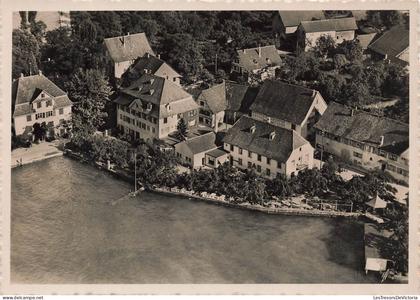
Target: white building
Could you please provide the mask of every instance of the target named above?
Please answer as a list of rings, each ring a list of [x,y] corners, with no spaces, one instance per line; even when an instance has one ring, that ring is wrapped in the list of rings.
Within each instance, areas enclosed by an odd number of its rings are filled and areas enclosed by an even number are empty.
[[[67,94],[41,73],[39,75],[23,76],[13,81],[12,92],[13,124],[16,135],[28,134],[32,133],[33,125],[36,123],[40,124],[44,123],[48,127],[50,131],[57,135],[62,135],[67,131],[66,127],[61,125],[70,120],[72,114],[71,110],[73,103],[68,97]]]
[[[216,134],[213,132],[209,132],[207,133],[187,139],[178,143],[174,146],[176,155],[180,160],[183,163],[193,168],[198,168],[202,167],[206,165],[206,161],[205,157],[207,152],[217,149],[216,140]]]
[[[297,175],[300,170],[313,167],[313,158],[314,150],[310,143],[297,133],[296,131],[280,127],[261,121],[256,120],[246,116],[242,116],[227,132],[224,138],[224,150],[230,152],[230,160],[233,166],[243,169],[247,169],[254,168],[258,174],[268,178],[274,178],[279,174],[290,176]]]
[[[248,81],[251,82],[254,80],[258,81],[276,77],[275,76],[275,71],[280,65],[282,61],[278,52],[274,45],[269,45],[267,46],[237,50],[237,57],[232,64],[232,71],[242,75],[246,75],[248,77]]]
[[[381,170],[389,172],[394,178],[404,181],[408,184],[409,174],[409,125],[395,120],[379,116],[360,110],[356,110],[334,102],[330,104],[318,123],[314,126],[316,130],[316,143],[317,147],[346,161],[350,162],[368,170]]]
[[[126,88],[120,89],[117,99],[113,101],[117,104],[117,127],[123,132],[133,138],[150,141],[167,137],[169,134],[177,131],[178,122],[183,119],[188,129],[198,126],[198,106],[190,94],[186,92],[183,88],[171,80],[149,74],[145,74]]]
[[[339,44],[346,40],[353,40],[355,37],[355,30],[358,28],[354,17],[350,17],[346,18],[328,19],[322,20],[306,21],[302,21],[297,30],[297,51],[307,51],[316,45],[317,40],[322,36],[330,36],[334,40],[336,44]]]
[[[216,132],[223,128],[222,126],[224,119],[225,115],[225,111],[227,107],[226,92],[226,86],[225,82],[223,82],[212,86],[206,89],[202,89],[198,88],[191,91],[194,96],[195,100],[200,107],[199,112],[199,124],[206,126],[213,129]]]
[[[154,53],[144,32],[134,34],[109,38],[104,39],[105,44],[107,51],[114,63],[114,78],[121,78],[122,74],[131,66],[138,57],[142,57],[147,53],[154,55]]]

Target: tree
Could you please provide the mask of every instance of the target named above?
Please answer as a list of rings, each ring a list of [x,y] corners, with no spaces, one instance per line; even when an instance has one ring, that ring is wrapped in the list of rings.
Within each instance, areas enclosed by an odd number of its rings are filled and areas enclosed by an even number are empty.
[[[322,35],[317,39],[315,44],[312,49],[317,56],[323,58],[329,57],[333,54],[336,44],[335,45],[335,40],[329,35]]]
[[[104,124],[104,119],[107,115],[104,111],[106,103],[110,94],[111,89],[104,75],[98,70],[88,69],[87,71],[79,69],[72,77],[70,82],[66,83],[66,87],[70,98],[74,102],[72,120],[73,118],[73,133],[92,134]]]
[[[393,10],[385,10],[377,11],[369,10],[371,11],[367,11],[367,21],[370,25],[379,29],[388,28],[388,29],[396,25],[401,24],[405,21],[402,15],[399,11]]]
[[[18,29],[14,29],[12,37],[13,41],[12,56],[12,78],[18,78],[20,74],[29,75],[38,73],[39,69],[40,51],[39,45],[37,39],[29,32]]]
[[[335,54],[333,57],[334,66],[336,69],[340,69],[348,63],[346,56],[343,54]]]
[[[181,138],[181,139],[185,139],[185,138],[187,131],[187,126],[184,119],[182,118],[178,121],[177,125],[177,129],[178,133]]]
[[[405,275],[408,271],[408,234],[409,230],[408,225],[408,220],[409,212],[408,205],[409,201],[407,196],[406,200],[407,205],[397,203],[393,203],[391,206],[386,208],[384,212],[384,216],[390,221],[384,223],[382,226],[383,229],[390,230],[392,231],[391,239],[389,244],[383,249],[385,255],[391,259],[394,263],[394,268],[396,272],[401,272]]]
[[[358,61],[362,60],[363,56],[363,49],[361,45],[360,44],[359,40],[355,39],[353,40],[345,40],[337,46],[337,47],[336,51],[345,55],[346,58],[351,62]]]
[[[272,195],[270,196],[282,197],[291,195],[291,188],[289,184],[288,178],[284,175],[282,174],[278,174],[275,178],[267,181],[266,186],[266,190],[267,194]]]

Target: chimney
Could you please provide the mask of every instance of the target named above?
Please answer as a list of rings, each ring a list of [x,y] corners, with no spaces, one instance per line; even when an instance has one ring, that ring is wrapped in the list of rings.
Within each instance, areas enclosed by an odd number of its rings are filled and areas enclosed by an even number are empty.
[[[150,55],[147,51],[146,56],[148,58],[150,58]]]
[[[258,50],[258,54],[260,58],[261,56],[261,45],[259,45]]]
[[[246,53],[246,49],[243,49],[243,53],[245,54]]]
[[[384,136],[383,135],[381,136],[380,137],[379,147],[382,147],[384,143]]]
[[[157,58],[160,59],[160,54],[157,54]]]
[[[250,129],[251,134],[252,133],[255,133],[256,127],[255,125],[252,125]]]
[[[350,111],[350,116],[354,116],[354,110],[352,107]]]
[[[24,78],[24,74],[22,72],[20,75],[20,78]]]
[[[39,75],[42,75],[42,71],[40,69],[39,71]]]
[[[130,32],[127,32],[127,36],[131,35],[130,34]]]

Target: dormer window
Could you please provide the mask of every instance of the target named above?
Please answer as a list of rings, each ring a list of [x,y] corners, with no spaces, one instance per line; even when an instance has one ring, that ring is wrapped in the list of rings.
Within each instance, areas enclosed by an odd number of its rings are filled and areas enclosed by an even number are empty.
[[[271,117],[267,117],[267,122],[270,123],[271,123]]]
[[[256,127],[254,124],[252,127],[251,125],[250,131],[251,133],[255,133],[256,129]]]
[[[171,106],[172,105],[168,104],[166,106],[167,111],[170,112],[171,110]]]
[[[269,138],[270,140],[274,140],[276,133],[275,132],[271,132],[269,136]]]
[[[150,95],[153,95],[154,93],[154,89],[150,89],[149,92]]]
[[[151,110],[152,108],[152,103],[147,103],[147,107],[146,108],[147,110]]]

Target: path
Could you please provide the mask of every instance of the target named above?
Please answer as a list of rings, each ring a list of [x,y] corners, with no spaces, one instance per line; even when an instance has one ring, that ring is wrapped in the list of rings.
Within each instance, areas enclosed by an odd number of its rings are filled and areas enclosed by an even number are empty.
[[[61,140],[56,140],[51,142],[42,142],[38,144],[32,144],[32,147],[28,148],[20,148],[16,149],[11,152],[11,167],[13,168],[18,166],[23,165],[42,160],[49,158],[63,155],[63,152],[58,148],[62,142]]]

